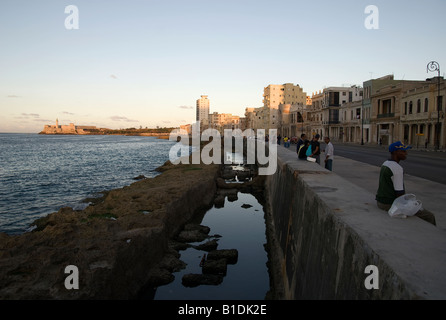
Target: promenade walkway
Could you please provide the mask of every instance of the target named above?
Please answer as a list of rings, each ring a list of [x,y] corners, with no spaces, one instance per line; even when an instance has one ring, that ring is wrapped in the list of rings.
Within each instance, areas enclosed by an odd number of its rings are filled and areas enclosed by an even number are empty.
[[[429,180],[405,174],[405,185],[406,193],[414,193],[422,203],[424,208],[430,211],[435,215],[438,228],[446,231],[446,186]],[[368,192],[372,193],[374,199],[378,186],[379,175],[380,167],[357,161],[336,155],[336,149],[333,164],[333,172]],[[295,148],[291,147],[289,151],[295,153]],[[323,152],[321,155],[321,165],[323,165]],[[284,146],[277,146],[282,148]]]

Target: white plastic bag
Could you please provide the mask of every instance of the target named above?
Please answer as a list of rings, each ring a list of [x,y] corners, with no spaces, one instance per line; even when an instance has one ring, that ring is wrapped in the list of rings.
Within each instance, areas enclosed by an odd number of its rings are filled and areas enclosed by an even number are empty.
[[[406,194],[395,199],[391,207],[388,212],[391,217],[396,218],[405,218],[415,215],[418,211],[422,210],[422,204],[420,200],[417,200],[415,194]]]

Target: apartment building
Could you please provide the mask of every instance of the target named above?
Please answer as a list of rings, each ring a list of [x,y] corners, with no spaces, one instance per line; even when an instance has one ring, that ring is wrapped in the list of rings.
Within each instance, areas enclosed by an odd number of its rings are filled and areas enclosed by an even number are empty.
[[[288,105],[295,105],[297,109],[300,106],[305,106],[307,101],[307,95],[299,85],[295,85],[291,83],[287,83],[282,85],[270,85],[264,88],[263,110],[257,114],[261,117],[257,128],[263,128],[267,130],[272,129],[277,129],[281,126],[280,113],[284,114],[285,110],[280,111],[279,108],[281,105],[283,110],[289,107],[282,107]]]
[[[349,87],[329,87],[323,90],[322,110],[323,114],[323,131],[324,135],[329,136],[332,141],[342,141],[344,134],[343,124],[341,122],[340,113],[341,109],[344,105],[362,100],[363,92],[362,88],[355,86]]]
[[[323,105],[324,95],[321,89],[320,91],[312,94],[312,102],[311,106],[307,107],[307,129],[305,133],[307,134],[308,138],[310,138],[317,134],[323,135],[323,127],[322,123],[324,122],[324,115],[322,105]]]
[[[214,112],[215,113],[210,114],[208,119],[209,127],[210,128],[218,130],[222,135],[224,134],[224,130],[227,129],[232,129],[230,130],[238,129],[242,129],[242,123],[244,122],[244,118],[230,114]]]
[[[200,123],[203,129],[209,125],[209,120],[210,102],[207,95],[202,95],[201,98],[196,101],[196,121]]]
[[[445,125],[444,113],[445,107],[444,97],[445,95],[445,81],[443,77],[437,77],[428,79],[418,86],[413,87],[403,91],[401,101],[401,112],[400,123],[401,121],[400,135],[405,143],[421,148],[435,148],[439,145],[441,149],[446,148]],[[438,85],[440,85],[440,92],[438,92]]]

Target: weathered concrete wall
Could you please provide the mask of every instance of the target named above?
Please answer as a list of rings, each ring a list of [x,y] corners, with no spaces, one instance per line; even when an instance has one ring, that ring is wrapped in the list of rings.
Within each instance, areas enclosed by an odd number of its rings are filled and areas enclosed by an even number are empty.
[[[278,167],[275,174],[267,177],[266,182],[267,211],[268,229],[270,245],[272,280],[276,294],[275,299],[446,299],[446,234],[432,225],[416,217],[405,219],[392,219],[383,211],[377,208],[373,194],[324,169],[320,165],[306,161],[298,160],[295,153],[280,147],[278,147]],[[379,271],[379,289],[366,289],[364,282],[369,274],[364,272],[367,265],[375,265]]]

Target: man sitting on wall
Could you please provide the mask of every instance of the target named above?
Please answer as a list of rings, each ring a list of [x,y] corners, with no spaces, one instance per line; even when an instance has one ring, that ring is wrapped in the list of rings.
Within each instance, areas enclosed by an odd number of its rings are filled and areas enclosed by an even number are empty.
[[[390,209],[395,199],[405,194],[404,180],[403,175],[404,174],[403,169],[399,162],[407,158],[407,150],[411,148],[411,146],[407,146],[399,141],[389,145],[389,151],[391,154],[391,158],[383,163],[381,167],[379,179],[379,185],[376,196],[377,206],[381,209],[387,211]],[[416,213],[415,215],[428,222],[436,226],[435,216],[427,210],[423,209]]]

